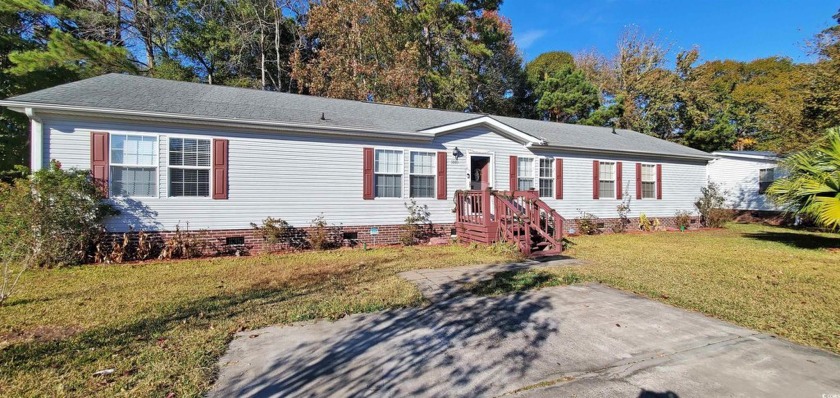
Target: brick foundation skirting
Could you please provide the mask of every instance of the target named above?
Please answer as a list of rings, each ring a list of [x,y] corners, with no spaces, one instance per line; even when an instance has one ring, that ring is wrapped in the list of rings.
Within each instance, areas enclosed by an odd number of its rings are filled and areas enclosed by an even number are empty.
[[[281,244],[270,245],[265,242],[256,230],[250,229],[197,230],[181,231],[190,233],[197,239],[204,241],[208,246],[208,254],[254,254],[269,251],[283,250],[288,248]],[[329,227],[342,246],[369,245],[388,245],[400,243],[400,239],[403,226],[402,224],[384,225],[342,226]],[[449,237],[454,229],[454,224],[434,224],[424,233],[429,237]],[[176,231],[144,231],[150,241],[159,246],[176,235]],[[128,235],[130,242],[137,244],[139,232],[111,232],[108,239],[122,239],[124,234]],[[310,227],[295,228],[295,237],[305,240],[315,228]],[[371,235],[372,228],[377,228],[379,234]]]

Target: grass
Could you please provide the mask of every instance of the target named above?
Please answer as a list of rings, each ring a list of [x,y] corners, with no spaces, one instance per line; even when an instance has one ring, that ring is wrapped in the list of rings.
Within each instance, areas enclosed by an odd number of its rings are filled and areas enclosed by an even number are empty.
[[[519,270],[515,271],[505,271],[494,274],[492,278],[488,280],[476,282],[468,286],[467,289],[474,294],[486,296],[496,296],[529,290],[562,285],[567,285],[580,282],[580,278],[574,273],[566,273],[560,274],[536,270]]]
[[[423,300],[416,288],[395,275],[404,270],[502,262],[510,261],[512,256],[491,249],[454,246],[385,248],[368,251],[350,250],[236,258],[223,258],[130,265],[90,266],[28,272],[22,281],[20,292],[0,308],[0,396],[166,396],[171,393],[179,397],[200,395],[210,387],[216,370],[216,362],[235,332],[271,325],[318,318],[339,318],[349,313],[364,312],[419,304]],[[94,376],[94,371],[114,369],[110,375]]]
[[[571,238],[574,244],[567,254],[587,260],[589,264],[574,268],[574,272],[585,280],[601,282],[622,289],[631,291],[677,306],[697,311],[750,328],[781,336],[800,343],[840,353],[840,235],[804,232],[770,226],[730,224],[726,229],[683,233],[667,232],[648,234],[619,234]],[[563,274],[570,271],[566,268],[553,271]]]

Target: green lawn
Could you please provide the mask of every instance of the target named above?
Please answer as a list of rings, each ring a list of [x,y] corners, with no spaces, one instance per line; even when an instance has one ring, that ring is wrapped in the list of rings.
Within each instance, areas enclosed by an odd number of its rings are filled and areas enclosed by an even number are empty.
[[[730,224],[726,229],[694,232],[666,232],[647,234],[628,234],[575,237],[571,239],[575,244],[567,254],[590,261],[588,265],[554,271],[561,273],[573,272],[586,280],[597,281],[619,288],[635,292],[677,306],[698,311],[744,326],[784,337],[794,341],[840,353],[840,234],[811,233],[769,226]]]
[[[337,318],[349,313],[371,311],[418,304],[422,299],[415,287],[396,276],[398,272],[411,269],[443,267],[511,261],[511,256],[486,248],[467,248],[459,246],[432,247],[384,248],[365,252],[359,249],[236,258],[224,258],[131,265],[87,266],[53,270],[38,270],[28,273],[21,283],[21,291],[0,308],[0,396],[165,396],[173,392],[178,397],[200,395],[211,386],[217,360],[236,331],[315,318]],[[106,376],[92,376],[95,371],[114,368],[114,373]]]

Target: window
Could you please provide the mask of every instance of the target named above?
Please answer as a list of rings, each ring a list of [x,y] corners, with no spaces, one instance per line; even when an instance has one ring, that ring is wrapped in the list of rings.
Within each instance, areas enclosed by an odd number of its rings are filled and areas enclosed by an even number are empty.
[[[643,199],[656,199],[656,178],[655,165],[649,164],[641,164],[641,180],[642,188],[641,190]]]
[[[157,138],[150,136],[122,135],[110,135],[110,195],[115,196],[150,197],[157,196]]]
[[[169,138],[169,182],[170,188],[169,195],[173,197],[208,197],[210,192],[211,143],[208,139]]]
[[[770,185],[774,182],[775,178],[775,168],[769,168],[767,169],[761,169],[759,172],[759,194],[765,194]]]
[[[599,198],[615,198],[615,186],[616,182],[615,163],[609,162],[599,162]]]
[[[390,197],[397,198],[402,197],[402,175],[404,166],[403,161],[403,152],[399,150],[376,150],[375,153],[374,171],[375,175],[375,197]]]
[[[541,158],[539,161],[539,197],[554,197],[555,176],[554,159]]]
[[[435,195],[435,173],[434,166],[436,158],[436,153],[420,152],[410,152],[410,197],[415,198],[433,198]]]
[[[529,190],[534,188],[534,158],[518,158],[517,175],[517,186],[516,190],[524,191]]]

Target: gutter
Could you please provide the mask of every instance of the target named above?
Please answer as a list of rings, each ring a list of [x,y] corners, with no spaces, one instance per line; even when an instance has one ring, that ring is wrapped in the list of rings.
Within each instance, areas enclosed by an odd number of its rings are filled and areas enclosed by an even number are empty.
[[[218,118],[209,119],[208,117],[160,112],[151,112],[59,105],[0,100],[0,106],[5,106],[14,111],[28,114],[33,109],[53,114],[106,116],[116,119],[171,122],[204,126],[218,126],[231,128],[244,127],[252,129],[267,131],[293,133],[307,133],[346,137],[392,139],[420,142],[431,142],[435,136],[425,133],[415,133],[395,131],[366,129],[349,127],[315,126],[307,124],[240,119]]]
[[[649,157],[655,157],[669,159],[698,160],[709,161],[715,159],[715,156],[710,154],[706,155],[693,155],[667,154],[652,152],[625,150],[615,150],[596,148],[590,148],[574,147],[558,145],[544,145],[546,146],[531,147],[535,149],[539,148],[540,149],[555,150],[567,152],[587,154],[600,154],[602,153],[618,155],[625,155]]]

